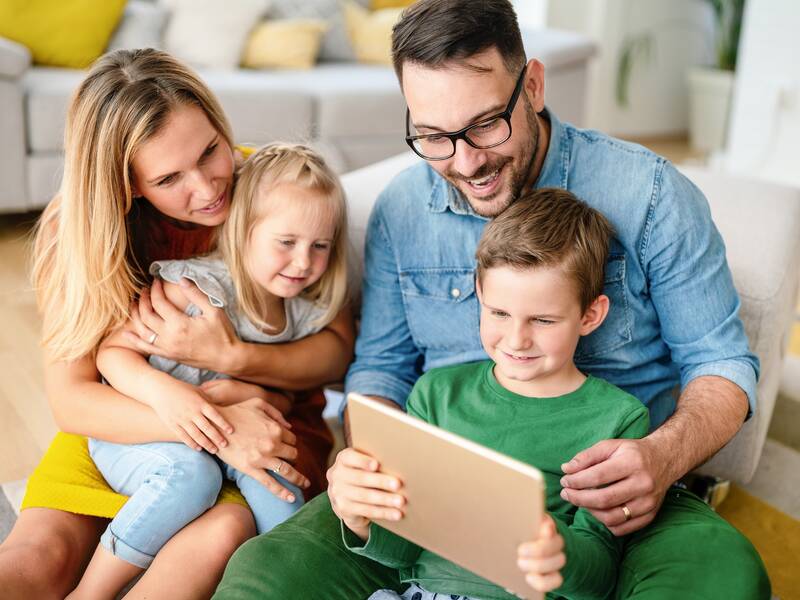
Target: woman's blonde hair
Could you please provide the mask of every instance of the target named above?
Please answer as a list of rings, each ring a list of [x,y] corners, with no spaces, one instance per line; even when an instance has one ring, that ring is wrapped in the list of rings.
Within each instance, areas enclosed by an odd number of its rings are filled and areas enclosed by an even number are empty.
[[[246,160],[237,177],[230,215],[223,225],[219,239],[219,250],[231,274],[240,307],[251,320],[260,326],[270,328],[266,320],[266,304],[263,293],[248,271],[244,252],[250,241],[252,230],[273,207],[263,205],[258,199],[263,193],[283,184],[292,184],[316,191],[325,197],[329,216],[336,225],[328,267],[320,279],[301,293],[304,297],[327,310],[314,324],[322,327],[335,318],[347,300],[347,222],[346,201],[338,178],[319,155],[307,147],[299,144],[273,143],[258,150]]]
[[[127,217],[132,205],[132,160],[141,145],[158,134],[175,107],[190,105],[200,108],[220,135],[231,145],[230,127],[216,98],[194,72],[166,53],[151,49],[117,51],[105,55],[96,61],[72,98],[66,120],[64,173],[59,193],[44,212],[35,232],[33,278],[43,319],[43,343],[55,359],[74,360],[93,352],[104,335],[127,320],[131,300],[142,283],[133,262]]]

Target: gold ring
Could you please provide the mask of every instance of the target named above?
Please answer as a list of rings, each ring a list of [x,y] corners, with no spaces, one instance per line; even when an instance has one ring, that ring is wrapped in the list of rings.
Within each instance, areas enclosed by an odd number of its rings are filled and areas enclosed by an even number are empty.
[[[621,507],[623,513],[625,518],[625,522],[629,521],[632,517],[631,512],[627,505],[623,504]]]
[[[274,469],[276,473],[281,473],[282,466],[282,462],[278,461],[278,463],[275,469]]]

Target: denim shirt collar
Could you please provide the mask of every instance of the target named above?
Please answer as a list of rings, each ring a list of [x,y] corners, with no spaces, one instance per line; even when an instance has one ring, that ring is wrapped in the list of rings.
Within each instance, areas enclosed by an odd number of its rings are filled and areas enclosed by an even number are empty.
[[[568,139],[564,132],[564,127],[554,114],[545,108],[541,116],[550,121],[550,138],[548,148],[542,168],[534,186],[538,187],[557,187],[566,188],[567,180],[567,167],[569,163],[569,152]],[[434,172],[434,182],[432,187],[428,205],[430,212],[441,213],[448,209],[455,214],[473,216],[482,219],[486,218],[476,214],[460,192],[440,175]]]

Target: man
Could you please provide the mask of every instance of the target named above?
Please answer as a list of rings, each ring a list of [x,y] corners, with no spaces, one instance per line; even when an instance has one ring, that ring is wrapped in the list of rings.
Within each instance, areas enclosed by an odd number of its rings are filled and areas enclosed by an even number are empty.
[[[408,169],[392,181],[376,203],[368,227],[361,331],[345,387],[402,407],[417,377],[433,367],[485,359],[478,334],[479,305],[474,290],[474,251],[486,221],[502,212],[529,186],[566,188],[604,214],[616,230],[606,270],[605,293],[612,303],[607,320],[580,343],[574,359],[580,369],[619,385],[649,407],[653,431],[641,440],[602,440],[563,465],[562,498],[587,509],[617,536],[629,534],[616,591],[620,596],[713,598],[732,577],[740,581],[741,598],[769,598],[769,584],[762,563],[750,543],[694,497],[671,485],[728,443],[754,407],[758,361],[749,351],[724,250],[703,195],[665,160],[640,147],[564,124],[544,107],[544,67],[536,60],[526,61],[515,13],[508,0],[421,0],[407,9],[393,33],[393,61],[408,107],[408,142],[426,162]],[[341,598],[365,597],[377,587],[399,587],[396,572],[347,553],[327,498],[322,496],[269,535],[249,542],[233,558],[216,597],[331,597],[341,580]],[[358,487],[373,487],[371,504],[385,504],[366,516],[380,519],[392,511],[389,478],[366,468],[346,449],[328,474],[342,498],[358,503]],[[693,505],[702,524],[685,522],[670,508],[657,512],[668,493],[672,504]],[[706,564],[704,581],[685,581],[686,564]],[[664,552],[679,537],[697,540],[681,546],[680,556]]]

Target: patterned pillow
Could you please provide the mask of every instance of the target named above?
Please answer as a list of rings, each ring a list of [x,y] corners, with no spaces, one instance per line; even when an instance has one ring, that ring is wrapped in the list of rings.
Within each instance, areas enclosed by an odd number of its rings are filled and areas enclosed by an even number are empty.
[[[339,0],[272,0],[268,17],[275,19],[292,19],[301,18],[326,20],[330,27],[323,39],[319,57],[323,61],[352,61],[356,59],[347,35],[344,18]],[[365,7],[369,6],[369,0],[357,0],[359,4]]]

